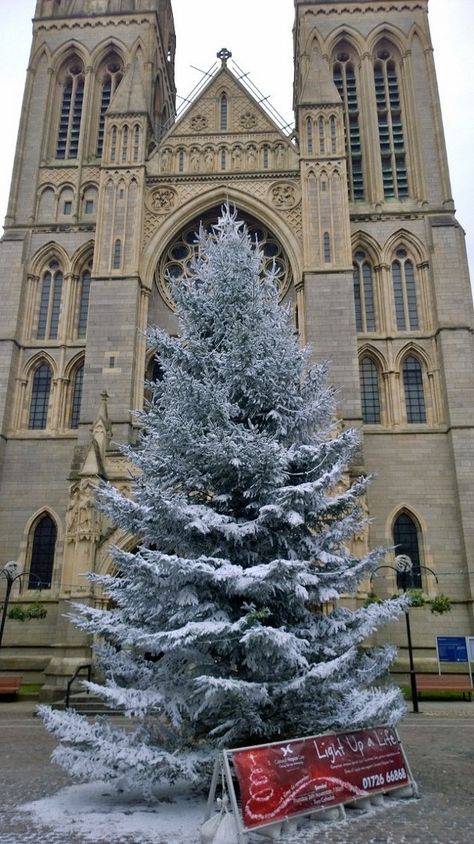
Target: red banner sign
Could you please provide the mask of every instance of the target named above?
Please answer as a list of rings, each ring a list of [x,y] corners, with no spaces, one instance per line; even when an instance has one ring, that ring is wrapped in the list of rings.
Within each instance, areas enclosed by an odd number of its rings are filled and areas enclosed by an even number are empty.
[[[334,806],[378,792],[383,792],[408,784],[409,776],[400,741],[395,730],[386,726],[360,731],[329,734],[274,744],[229,751],[239,782],[243,825],[249,829],[281,820],[288,817]]]

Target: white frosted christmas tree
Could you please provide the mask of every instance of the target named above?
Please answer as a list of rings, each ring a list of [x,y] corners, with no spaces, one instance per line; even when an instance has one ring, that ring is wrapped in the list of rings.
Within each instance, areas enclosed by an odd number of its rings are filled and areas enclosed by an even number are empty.
[[[191,277],[173,288],[181,332],[176,339],[155,328],[149,340],[156,347],[163,378],[152,386],[151,406],[142,414],[143,431],[139,447],[125,450],[138,472],[132,500],[110,487],[103,494],[107,514],[123,532],[136,538],[137,551],[114,550],[116,575],[92,576],[112,601],[114,608],[103,610],[77,605],[75,623],[104,642],[97,654],[107,682],[89,686],[111,706],[137,718],[137,725],[127,731],[102,719],[92,723],[84,716],[41,709],[47,727],[62,740],[53,757],[73,774],[86,779],[117,779],[145,789],[164,779],[186,778],[201,782],[218,747],[240,746],[340,729],[399,721],[405,707],[397,687],[373,684],[386,673],[394,654],[393,648],[364,648],[364,640],[384,622],[399,615],[405,604],[397,599],[352,610],[339,604],[381,562],[381,551],[359,559],[350,552],[350,538],[363,527],[364,477],[339,494],[334,491],[358,449],[357,433],[336,426],[333,389],[327,386],[325,365],[311,366],[309,351],[301,349],[294,335],[289,310],[280,306],[275,277],[261,278],[262,257],[233,212],[226,208],[212,233],[201,232]]]

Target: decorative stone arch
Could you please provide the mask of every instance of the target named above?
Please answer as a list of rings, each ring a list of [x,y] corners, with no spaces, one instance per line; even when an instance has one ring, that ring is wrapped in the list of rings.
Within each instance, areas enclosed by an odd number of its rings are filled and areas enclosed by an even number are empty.
[[[169,280],[170,275],[176,282],[188,276],[189,264],[195,254],[196,233],[202,223],[207,231],[215,225],[221,212],[221,204],[209,207],[203,214],[183,225],[176,237],[165,243],[155,274],[155,282],[162,301],[166,303],[172,313],[176,309]],[[292,272],[290,263],[283,245],[272,229],[263,222],[261,215],[257,218],[240,208],[237,213],[240,220],[246,223],[250,237],[258,245],[262,259],[261,273],[271,272],[274,264],[278,274],[277,283],[280,300],[284,300],[287,294],[291,294]]]
[[[89,51],[85,48],[84,44],[75,39],[71,39],[67,43],[60,46],[51,54],[51,64],[53,72],[56,76],[60,75],[63,70],[72,58],[76,57],[82,62],[84,73],[91,62],[91,57]]]
[[[406,357],[412,355],[419,358],[424,368],[428,370],[431,364],[431,360],[429,355],[421,345],[413,341],[409,341],[399,351],[395,358],[395,366],[400,371]]]
[[[56,258],[63,268],[65,275],[71,271],[71,264],[69,256],[63,247],[57,241],[50,241],[44,245],[30,258],[28,272],[32,276],[39,277],[47,262]]]
[[[116,570],[114,561],[112,556],[111,549],[116,546],[120,551],[132,552],[140,544],[136,537],[129,534],[125,534],[119,528],[115,528],[111,534],[99,544],[96,554],[96,562],[95,573],[99,575],[107,575],[114,574]]]
[[[81,350],[71,358],[71,359],[67,364],[64,371],[64,375],[66,379],[70,379],[74,371],[84,362],[85,358],[85,354],[84,350]]]
[[[392,544],[390,540],[392,533],[393,525],[400,514],[405,512],[417,522],[423,535],[426,536],[428,530],[426,521],[417,508],[407,501],[402,501],[392,508],[392,509],[387,516],[385,526],[385,535],[388,547]]]
[[[57,199],[57,208],[56,219],[61,220],[61,218],[69,217],[73,218],[77,213],[77,202],[76,187],[73,183],[65,182],[58,186]],[[65,203],[70,203],[70,208],[66,211]]]
[[[371,357],[379,368],[382,374],[387,371],[388,367],[386,358],[378,348],[369,343],[363,343],[358,349],[358,356],[359,362],[364,357]]]
[[[71,258],[71,266],[75,275],[78,275],[86,264],[93,260],[95,244],[94,240],[91,239],[79,247],[73,254]]]
[[[52,69],[53,60],[51,51],[46,43],[41,43],[40,45],[32,55],[30,59],[29,66],[29,70],[36,72],[40,63],[45,58],[49,69]]]
[[[423,29],[419,27],[416,21],[414,21],[411,26],[407,37],[408,41],[408,48],[411,50],[414,39],[417,38],[419,39],[421,46],[424,51],[432,49],[432,45],[427,35]]]
[[[30,517],[25,525],[22,538],[20,542],[18,557],[18,561],[23,570],[28,573],[30,568],[31,557],[34,533],[42,518],[48,517],[53,521],[56,531],[55,550],[52,571],[52,576],[51,589],[59,589],[60,575],[62,567],[63,547],[64,536],[62,523],[56,511],[48,505],[37,509]],[[21,591],[29,591],[28,581],[26,578]],[[30,591],[37,592],[33,586]]]
[[[98,184],[91,181],[81,186],[78,205],[78,212],[80,217],[86,222],[96,219],[98,205],[99,189]],[[89,210],[88,202],[92,202],[92,211]]]
[[[228,203],[259,220],[272,231],[281,243],[290,264],[294,285],[298,284],[302,276],[301,255],[301,246],[289,224],[284,218],[274,212],[268,205],[235,187],[225,184],[211,188],[195,197],[168,216],[161,227],[157,230],[142,252],[139,273],[143,284],[147,289],[152,290],[155,271],[164,246],[172,241],[184,226],[205,213],[211,208]]]
[[[123,41],[115,37],[108,37],[95,45],[90,55],[90,63],[93,74],[96,75],[103,63],[111,53],[116,53],[122,61],[125,74],[126,61],[126,57],[128,53],[127,47]]]
[[[319,51],[323,56],[325,53],[325,46],[324,41],[320,33],[316,29],[311,29],[307,35],[301,54],[308,62],[309,60],[308,58],[311,54],[313,48]]]
[[[417,264],[424,262],[428,262],[428,256],[426,248],[420,239],[411,232],[406,229],[402,228],[393,233],[388,237],[383,246],[381,252],[381,260],[385,263],[389,264],[393,260],[395,249],[405,246],[407,250],[412,252],[414,259]]]
[[[57,364],[53,356],[45,350],[42,349],[33,354],[26,362],[23,367],[23,375],[28,379],[31,375],[31,374],[37,367],[42,362],[46,363],[51,368],[53,375],[53,379],[57,378],[59,373]]]
[[[128,70],[135,60],[145,62],[145,57],[148,52],[148,48],[142,37],[139,35],[135,40],[129,49],[129,53],[130,59],[126,66],[125,70]]]
[[[358,249],[363,250],[367,252],[374,268],[379,265],[382,259],[382,247],[379,241],[374,236],[367,232],[359,230],[352,234],[351,239],[351,247],[353,256]]]
[[[51,183],[43,185],[38,189],[36,207],[36,219],[40,222],[47,222],[49,225],[56,217],[56,213],[58,198],[58,191],[56,186]]]
[[[330,66],[334,62],[336,58],[335,54],[337,49],[345,42],[354,53],[354,57],[359,63],[366,48],[366,42],[359,31],[346,24],[338,27],[330,34],[325,43],[325,52],[329,55]]]
[[[374,61],[376,57],[375,52],[381,43],[385,41],[391,45],[397,53],[398,60],[401,60],[409,47],[409,40],[403,30],[388,22],[384,22],[375,27],[369,35],[367,39],[367,44],[366,48],[371,55]]]

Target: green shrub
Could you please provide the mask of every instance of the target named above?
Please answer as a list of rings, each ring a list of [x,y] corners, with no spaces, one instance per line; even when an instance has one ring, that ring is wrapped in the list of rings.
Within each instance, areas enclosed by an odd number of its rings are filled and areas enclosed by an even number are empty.
[[[33,619],[42,619],[46,617],[47,611],[44,606],[37,602],[31,604],[26,606],[19,604],[15,605],[8,610],[8,618],[24,622]]]

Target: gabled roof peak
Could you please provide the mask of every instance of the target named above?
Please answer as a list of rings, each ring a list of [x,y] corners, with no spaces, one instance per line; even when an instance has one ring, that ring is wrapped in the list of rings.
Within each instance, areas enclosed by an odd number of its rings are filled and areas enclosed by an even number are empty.
[[[201,71],[202,75],[198,82],[187,97],[178,97],[181,101],[177,111],[175,121],[180,122],[185,115],[201,96],[220,75],[227,74],[230,81],[241,86],[253,101],[253,106],[257,105],[266,115],[277,130],[284,133],[287,137],[291,136],[294,130],[294,121],[288,122],[270,102],[270,97],[265,95],[250,78],[250,74],[241,68],[232,57],[231,51],[223,47],[216,55],[216,59],[220,59],[220,65],[216,60],[208,71]],[[168,128],[172,127],[171,121],[170,124]]]

